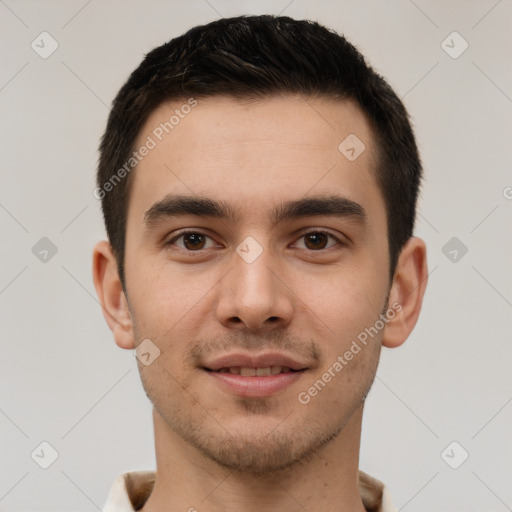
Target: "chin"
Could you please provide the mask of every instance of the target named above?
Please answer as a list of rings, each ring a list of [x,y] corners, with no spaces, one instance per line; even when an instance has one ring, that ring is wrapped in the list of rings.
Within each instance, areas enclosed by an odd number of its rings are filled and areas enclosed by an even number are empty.
[[[224,430],[216,435],[197,431],[177,432],[182,438],[194,447],[206,458],[231,471],[258,476],[267,475],[285,471],[304,464],[316,455],[328,444],[337,437],[343,427],[333,430],[319,431],[317,427],[308,429],[303,426],[291,428],[289,424],[283,429],[279,429],[280,422],[270,428],[270,422],[257,422],[257,431],[254,424],[250,427],[239,424],[237,428],[229,433]]]

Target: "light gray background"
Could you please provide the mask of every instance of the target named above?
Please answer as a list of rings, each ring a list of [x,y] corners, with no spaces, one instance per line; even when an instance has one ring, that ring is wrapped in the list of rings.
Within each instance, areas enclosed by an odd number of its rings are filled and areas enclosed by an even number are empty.
[[[95,241],[105,237],[98,201],[92,196],[98,144],[113,97],[146,52],[197,24],[236,14],[273,13],[317,20],[348,36],[395,88],[411,112],[426,172],[416,233],[427,241],[430,280],[420,321],[407,343],[397,350],[384,349],[376,380],[367,402],[362,439],[361,468],[386,482],[398,509],[409,511],[512,511],[512,482],[511,253],[512,178],[510,174],[511,106],[511,0],[459,1],[251,1],[193,0],[176,2],[108,1],[30,1],[0,0],[1,32],[1,181],[0,218],[2,232],[0,290],[2,334],[0,426],[1,434],[0,511],[94,511],[102,508],[114,477],[125,471],[155,468],[150,404],[142,389],[133,352],[118,349],[102,317],[91,280],[91,252]],[[47,470],[42,469],[30,456],[43,440],[51,444],[60,456]],[[469,43],[469,48],[455,60],[446,53],[440,43],[455,30]],[[458,469],[451,469],[440,454],[454,440],[470,455]],[[42,59],[30,45],[45,30],[60,44],[50,58]],[[40,238],[49,237],[59,251],[44,264],[31,251]],[[455,236],[469,249],[453,263],[441,250]],[[461,447],[448,452],[450,462],[461,460]]]

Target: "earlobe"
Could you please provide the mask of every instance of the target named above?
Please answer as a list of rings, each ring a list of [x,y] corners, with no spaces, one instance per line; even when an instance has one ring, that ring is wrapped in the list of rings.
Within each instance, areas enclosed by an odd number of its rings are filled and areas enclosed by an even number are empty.
[[[397,347],[404,343],[416,324],[421,308],[423,299],[427,284],[428,273],[426,255],[426,247],[424,241],[416,237],[411,237],[406,243],[401,251],[390,292],[388,307],[398,311],[395,316],[388,321],[384,331],[382,345],[391,348]]]
[[[131,316],[125,294],[119,277],[117,263],[111,247],[109,243],[105,241],[101,241],[94,247],[93,254],[93,280],[106,322],[112,331],[117,345],[122,348],[129,349],[135,348]]]

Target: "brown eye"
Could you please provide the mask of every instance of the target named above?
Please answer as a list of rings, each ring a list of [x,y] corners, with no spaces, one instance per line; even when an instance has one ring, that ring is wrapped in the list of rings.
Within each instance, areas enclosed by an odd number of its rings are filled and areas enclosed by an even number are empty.
[[[189,250],[200,249],[204,248],[205,240],[205,236],[200,234],[194,233],[183,235],[183,239],[185,247]]]
[[[306,246],[310,249],[324,249],[328,241],[328,236],[324,233],[318,232],[320,233],[310,233],[304,236]]]
[[[183,232],[165,244],[168,246],[176,245],[180,248],[191,251],[197,251],[205,248],[207,241],[210,237],[202,233],[198,232],[188,231],[190,232]],[[182,244],[175,244],[178,240],[182,240]]]
[[[332,247],[336,245],[344,245],[341,241],[329,233],[321,231],[311,231],[306,233],[301,236],[301,240],[304,239],[304,245],[306,249],[313,251],[320,251]],[[329,239],[333,239],[336,243],[332,244],[328,247]]]

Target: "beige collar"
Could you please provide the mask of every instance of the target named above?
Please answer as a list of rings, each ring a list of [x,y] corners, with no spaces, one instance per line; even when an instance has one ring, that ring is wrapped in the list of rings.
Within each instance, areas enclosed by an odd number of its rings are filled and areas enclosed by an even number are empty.
[[[156,471],[135,471],[122,474],[115,480],[104,508],[102,512],[133,512],[141,509],[151,494],[155,481],[156,475]],[[362,471],[359,471],[359,481],[360,493],[362,500],[367,512],[396,512],[389,494],[383,483]]]

